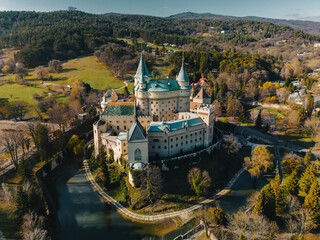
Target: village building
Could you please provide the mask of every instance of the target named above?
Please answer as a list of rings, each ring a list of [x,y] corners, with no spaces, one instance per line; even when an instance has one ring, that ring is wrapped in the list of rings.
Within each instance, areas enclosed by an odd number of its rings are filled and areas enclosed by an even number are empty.
[[[122,102],[118,99],[109,90],[105,95],[101,103],[102,113],[99,120],[93,126],[95,150],[96,156],[102,143],[108,154],[108,149],[113,149],[115,159],[118,160],[122,156],[131,164],[141,163],[145,164],[149,163],[151,159],[168,158],[175,156],[182,155],[213,144],[214,126],[214,107],[210,105],[210,98],[202,88],[192,103],[196,103],[191,112],[190,103],[191,88],[186,70],[183,63],[176,79],[169,78],[165,79],[152,79],[147,68],[142,55],[136,73],[134,77],[134,84],[135,102]]]

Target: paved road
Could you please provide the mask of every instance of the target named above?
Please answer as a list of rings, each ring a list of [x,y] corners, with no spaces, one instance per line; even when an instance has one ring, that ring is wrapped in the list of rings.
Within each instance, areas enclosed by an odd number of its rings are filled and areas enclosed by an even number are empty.
[[[93,177],[89,168],[87,160],[84,160],[83,163],[85,171],[86,176],[93,188],[98,194],[113,205],[118,209],[120,213],[128,218],[139,221],[152,223],[161,221],[166,219],[178,217],[186,214],[191,213],[201,208],[205,205],[210,203],[229,193],[231,188],[238,179],[243,172],[245,172],[243,168],[238,171],[229,182],[227,186],[221,191],[215,195],[201,202],[186,209],[181,210],[169,213],[165,213],[152,215],[137,214],[132,212],[119,203],[101,189],[101,188],[96,182]]]

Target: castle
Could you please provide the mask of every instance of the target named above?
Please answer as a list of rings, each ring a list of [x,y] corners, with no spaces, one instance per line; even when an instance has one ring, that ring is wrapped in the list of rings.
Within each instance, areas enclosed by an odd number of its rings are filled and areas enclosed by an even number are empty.
[[[134,80],[134,86],[135,102],[120,102],[113,92],[108,91],[101,102],[102,113],[99,120],[93,126],[95,150],[96,156],[102,143],[106,149],[113,149],[114,155],[114,159],[119,159],[122,155],[130,163],[141,163],[146,164],[152,159],[161,159],[186,154],[202,147],[207,147],[213,144],[214,124],[214,107],[211,106],[209,97],[201,90],[195,99],[196,104],[193,103],[192,113],[190,110],[190,97],[192,89],[190,85],[188,76],[183,63],[176,79],[152,79],[150,75],[142,55],[139,64]]]

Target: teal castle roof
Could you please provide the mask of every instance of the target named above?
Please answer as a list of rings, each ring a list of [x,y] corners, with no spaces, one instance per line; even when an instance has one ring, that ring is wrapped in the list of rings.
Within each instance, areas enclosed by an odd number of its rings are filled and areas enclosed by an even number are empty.
[[[177,78],[177,81],[184,82],[189,82],[189,78],[185,68],[184,65],[185,64],[182,64],[179,74]]]
[[[192,87],[188,86],[183,87],[179,86],[178,82],[174,79],[167,78],[167,79],[151,79],[147,85],[146,89],[143,89],[143,91],[156,92],[174,91],[178,90],[191,89],[191,88]],[[137,85],[136,88],[136,90],[140,90],[139,85]]]
[[[182,129],[187,127],[191,127],[203,124],[204,123],[202,119],[200,117],[196,117],[196,118],[187,119],[177,120],[165,122],[151,122],[149,127],[148,132],[162,132],[166,129],[170,132]]]
[[[142,78],[147,77],[151,78],[151,75],[150,75],[145,62],[142,53],[141,55],[139,64],[135,77],[139,77],[137,78],[144,79]]]
[[[133,116],[134,114],[134,106],[132,105],[107,105],[102,115],[105,116]]]

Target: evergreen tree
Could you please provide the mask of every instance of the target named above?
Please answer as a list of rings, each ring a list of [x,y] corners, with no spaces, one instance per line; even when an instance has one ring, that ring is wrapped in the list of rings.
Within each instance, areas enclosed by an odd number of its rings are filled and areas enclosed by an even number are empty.
[[[124,178],[125,177],[121,178],[120,182],[120,186],[122,191],[123,196],[127,204],[130,206],[130,197],[126,182]]]
[[[104,164],[101,164],[101,173],[103,177],[103,184],[106,189],[110,186],[111,180],[110,182],[109,170],[107,165],[105,161]]]
[[[129,92],[127,86],[124,88],[124,97],[127,98],[129,97]]]
[[[312,158],[312,154],[311,151],[308,151],[305,155],[303,162],[305,166],[308,166],[311,162]]]
[[[47,128],[43,125],[39,123],[36,127],[33,136],[34,142],[39,154],[40,154],[40,159],[41,161],[46,160],[48,154],[49,148],[49,132]]]
[[[209,208],[209,210],[207,212],[207,220],[208,222],[213,223],[217,225],[226,225],[227,223],[227,218],[225,213],[222,208],[218,207],[212,207],[214,208]]]
[[[305,199],[305,206],[311,210],[312,216],[315,222],[316,222],[319,224],[320,224],[319,219],[320,221],[320,187],[319,183],[317,179],[316,178],[313,182],[309,192]]]
[[[276,208],[275,193],[273,187],[272,188],[271,184],[267,184],[267,185],[263,187],[261,191],[255,204],[254,211],[255,213],[259,215],[263,215],[267,217],[271,220],[275,219],[276,213]]]
[[[312,184],[316,178],[314,171],[313,166],[310,164],[305,170],[299,182],[299,186],[301,191],[305,194],[307,195],[309,191]]]
[[[286,183],[285,188],[288,194],[290,194],[294,196],[298,196],[299,192],[299,180],[298,176],[297,171],[294,171],[290,174],[288,182]]]
[[[16,208],[15,213],[17,218],[19,222],[22,222],[23,219],[22,219],[24,215],[28,212],[29,208],[29,198],[27,193],[23,190],[22,186],[21,185],[18,189],[15,201],[16,204]]]
[[[46,207],[44,203],[44,201],[40,192],[34,187],[32,187],[29,192],[29,204],[30,210],[37,214],[37,215],[41,216],[45,216],[46,214]]]
[[[310,92],[307,96],[307,105],[305,111],[306,111],[306,115],[309,119],[311,117],[314,107],[314,99],[312,95],[311,94]]]
[[[286,194],[285,189],[280,185],[281,183],[281,179],[279,175],[275,177],[275,178],[272,182],[273,189],[274,189],[276,205],[276,213],[280,215],[281,214],[283,213],[287,205]]]
[[[24,181],[30,179],[32,175],[32,171],[31,168],[26,160],[22,159],[19,164],[18,167],[18,171],[20,175]]]
[[[255,122],[255,127],[256,129],[260,129],[262,124],[261,113],[261,111],[259,111],[259,113]]]

